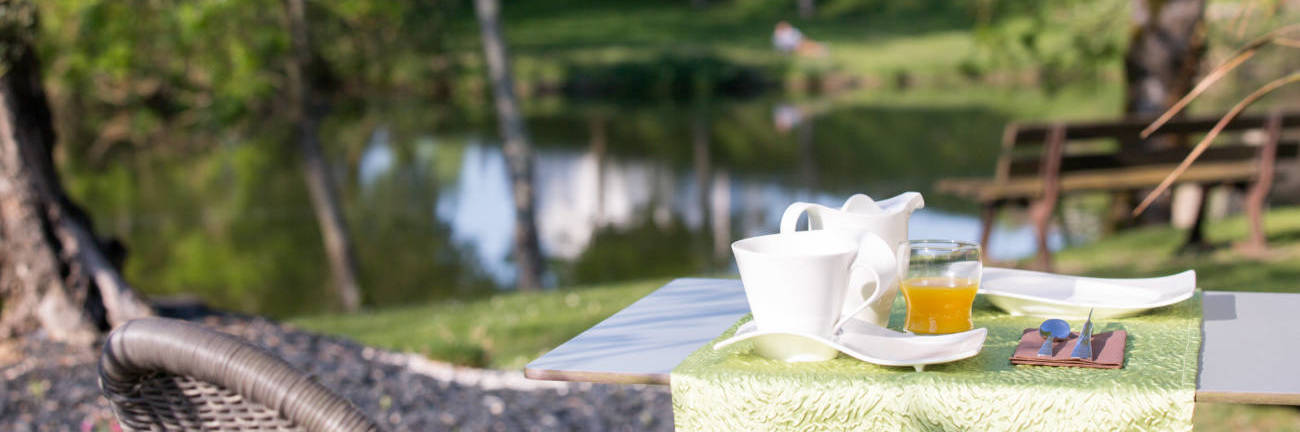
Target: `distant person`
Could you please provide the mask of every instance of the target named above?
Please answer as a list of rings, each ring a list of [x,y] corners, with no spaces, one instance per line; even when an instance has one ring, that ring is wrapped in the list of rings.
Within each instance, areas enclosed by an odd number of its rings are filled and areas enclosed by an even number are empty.
[[[785,21],[781,21],[776,24],[772,39],[774,47],[780,52],[788,54],[793,53],[802,57],[824,57],[827,53],[826,47],[822,44],[806,37],[796,28]]]

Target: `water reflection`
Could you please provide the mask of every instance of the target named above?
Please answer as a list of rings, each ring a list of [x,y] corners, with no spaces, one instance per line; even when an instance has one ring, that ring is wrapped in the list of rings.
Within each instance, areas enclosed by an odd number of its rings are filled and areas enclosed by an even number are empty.
[[[730,258],[729,243],[736,238],[774,232],[781,214],[791,201],[809,201],[836,207],[846,198],[837,194],[810,192],[807,188],[752,176],[733,177],[725,168],[710,172],[702,162],[686,173],[662,163],[643,160],[608,160],[596,152],[539,151],[537,178],[539,235],[544,253],[561,265],[581,258],[600,234],[618,237],[617,233],[639,230],[668,231],[679,225],[698,239],[684,243],[681,250],[669,250],[670,255],[690,255],[692,245],[706,239],[709,258],[681,270],[698,272],[719,271],[711,264],[724,263]],[[479,260],[500,284],[508,284],[512,277],[509,257],[511,213],[509,186],[505,179],[504,157],[498,146],[474,138],[463,153],[462,170],[452,191],[440,194],[438,217],[450,226],[455,241],[476,245]],[[980,227],[976,216],[929,208],[913,213],[909,236],[977,241]],[[1026,256],[1035,251],[1031,225],[998,225],[992,234],[989,255],[995,259],[1011,259]],[[633,242],[645,238],[634,236],[620,247],[635,251],[648,246]],[[638,255],[650,267],[649,261],[674,259],[666,256]],[[1058,232],[1049,241],[1059,248],[1063,240]],[[594,280],[581,277],[563,282],[580,283]],[[652,275],[643,270],[641,276]]]
[[[395,162],[393,151],[389,144],[390,134],[389,129],[385,126],[381,126],[373,133],[359,161],[357,171],[358,180],[364,192],[372,191],[376,180],[381,176],[386,174],[392,169]]]
[[[528,119],[536,142],[537,226],[552,286],[640,278],[717,274],[732,271],[729,243],[738,238],[773,232],[785,206],[795,200],[837,205],[854,192],[885,198],[906,190],[926,191],[935,176],[987,174],[1006,115],[980,107],[940,108],[764,102],[759,101],[704,108],[656,107],[569,107]],[[101,231],[123,238],[131,251],[126,276],[146,293],[193,292],[222,307],[282,316],[325,310],[332,306],[326,261],[296,160],[271,134],[250,134],[209,150],[180,156],[147,154],[126,158],[104,168],[73,169],[69,175],[74,194],[98,216]],[[400,304],[431,299],[480,295],[514,285],[511,259],[513,212],[507,167],[492,125],[457,120],[452,128],[425,117],[423,107],[373,108],[327,118],[324,144],[340,183],[344,212],[353,229],[365,302],[371,305]],[[911,236],[976,240],[979,227],[970,204],[929,193],[926,208],[912,215]],[[1033,252],[1032,229],[1015,224],[999,226],[992,236],[991,257],[1014,258]]]

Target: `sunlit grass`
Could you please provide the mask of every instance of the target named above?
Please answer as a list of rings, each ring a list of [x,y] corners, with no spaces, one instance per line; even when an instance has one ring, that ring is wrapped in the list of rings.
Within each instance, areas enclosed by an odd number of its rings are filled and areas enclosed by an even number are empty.
[[[392,308],[352,315],[323,315],[302,317],[290,320],[290,324],[312,331],[342,335],[368,345],[422,354],[430,358],[470,366],[520,370],[525,364],[611,315],[664,284],[666,280],[649,280],[533,293],[504,293],[473,301],[457,301]]]
[[[1056,92],[1050,92],[1040,89],[1011,89],[983,86],[964,88],[960,90],[921,88],[904,91],[866,91],[848,92],[829,98],[841,108],[852,106],[877,107],[892,109],[909,108],[952,108],[969,107],[990,108],[1004,114],[1010,119],[1022,121],[1069,120],[1092,120],[1112,117],[1118,114],[1122,104],[1122,87],[1114,83],[1097,83],[1066,88]]]
[[[1194,430],[1201,432],[1252,432],[1275,431],[1295,431],[1300,430],[1300,407],[1281,406],[1244,405],[1215,403],[1197,403],[1193,420]]]
[[[1265,217],[1265,231],[1270,243],[1268,258],[1257,259],[1244,256],[1231,247],[1232,243],[1246,240],[1248,229],[1245,219],[1238,216],[1207,224],[1206,237],[1217,249],[1201,253],[1179,253],[1178,249],[1186,235],[1185,231],[1163,226],[1137,229],[1083,246],[1065,250],[1058,254],[1058,271],[1107,277],[1146,277],[1171,274],[1195,268],[1199,287],[1206,290],[1282,292],[1300,292],[1300,231],[1300,207],[1287,207],[1269,211]]]
[[[556,65],[646,60],[665,53],[676,54],[704,51],[716,52],[739,64],[764,65],[789,61],[771,47],[771,33],[777,20],[789,20],[811,38],[829,46],[829,62],[810,62],[815,69],[829,65],[850,75],[886,78],[903,72],[916,76],[953,73],[974,48],[973,18],[965,5],[935,3],[927,10],[887,10],[838,14],[831,10],[812,20],[798,20],[792,8],[776,7],[772,4],[719,4],[697,9],[684,2],[641,2],[537,1],[512,3],[503,9],[506,34],[516,62],[524,66],[515,72],[521,82],[554,75]],[[478,29],[468,15],[452,24],[448,46],[455,51],[477,51]],[[807,66],[795,60],[795,69]]]

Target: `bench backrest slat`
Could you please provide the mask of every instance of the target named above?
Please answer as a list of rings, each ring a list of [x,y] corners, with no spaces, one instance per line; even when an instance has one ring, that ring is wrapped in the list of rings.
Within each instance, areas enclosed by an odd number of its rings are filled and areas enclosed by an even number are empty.
[[[1066,135],[1067,141],[1109,138],[1140,140],[1140,132],[1150,124],[1151,119],[1128,119],[1108,122],[1081,122],[1068,124]],[[1053,124],[1021,124],[1008,127],[1008,131],[1014,130],[1011,137],[1004,136],[1003,151],[1043,145],[1046,140]],[[1208,132],[1221,118],[1220,117],[1194,117],[1172,120],[1156,131],[1155,136],[1174,134],[1191,134]],[[1264,128],[1269,118],[1269,113],[1238,116],[1225,127],[1224,131],[1237,131]],[[1282,113],[1282,128],[1287,129],[1300,127],[1300,112]]]
[[[1099,150],[1096,146],[1097,139],[1140,140],[1140,132],[1149,125],[1150,120],[1124,119],[1124,121],[1065,123],[1064,160],[1060,161],[1059,172],[1114,168],[1160,164],[1176,164],[1186,156],[1189,149],[1180,148],[1138,152],[1121,152],[1103,147]],[[1043,166],[1044,146],[1055,127],[1060,127],[1061,123],[1037,124],[1022,124],[1010,123],[1004,130],[1001,145],[1002,149],[994,174],[995,181],[1003,182],[1014,176],[1026,176],[1039,174]],[[1263,130],[1272,115],[1279,115],[1282,129],[1300,128],[1300,112],[1243,115],[1236,118],[1225,126],[1224,132],[1237,132],[1251,130]],[[1258,157],[1259,147],[1243,145],[1239,141],[1228,144],[1217,144],[1209,148],[1198,160],[1223,162],[1246,160]],[[1205,133],[1216,125],[1221,117],[1189,117],[1168,122],[1157,131],[1156,136]],[[1295,142],[1281,142],[1277,150],[1277,158],[1300,158],[1300,149]]]
[[[1191,149],[1182,148],[1130,154],[1110,152],[1106,153],[1075,154],[1063,159],[1060,168],[1061,172],[1080,171],[1154,165],[1172,165],[1181,162]],[[1258,157],[1259,148],[1255,146],[1236,145],[1211,146],[1198,158],[1198,162],[1224,162],[1252,160]],[[1007,166],[1005,171],[1007,176],[1027,176],[1039,174],[1042,158],[1025,156],[1023,157],[1002,159]],[[1288,159],[1300,156],[1300,142],[1284,142],[1279,143],[1276,157]]]

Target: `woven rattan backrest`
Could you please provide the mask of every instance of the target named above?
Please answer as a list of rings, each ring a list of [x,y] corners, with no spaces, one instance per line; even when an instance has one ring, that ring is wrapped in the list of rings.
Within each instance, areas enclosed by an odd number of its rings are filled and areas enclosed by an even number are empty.
[[[376,431],[381,429],[352,404],[269,352],[235,337],[183,321],[157,318],[132,320],[113,331],[105,345],[99,363],[100,386],[124,429],[130,431],[177,430],[232,431]]]

